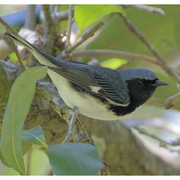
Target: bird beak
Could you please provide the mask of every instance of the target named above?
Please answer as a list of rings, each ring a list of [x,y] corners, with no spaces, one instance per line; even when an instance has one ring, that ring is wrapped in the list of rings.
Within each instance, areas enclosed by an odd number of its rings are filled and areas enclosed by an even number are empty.
[[[157,80],[155,84],[152,85],[156,87],[162,86],[166,86],[170,85],[166,83],[159,80]]]

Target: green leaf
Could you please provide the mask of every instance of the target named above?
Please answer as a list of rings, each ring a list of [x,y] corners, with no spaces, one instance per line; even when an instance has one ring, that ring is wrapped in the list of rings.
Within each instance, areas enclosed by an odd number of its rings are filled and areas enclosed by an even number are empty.
[[[101,66],[113,69],[115,69],[127,62],[127,60],[125,60],[117,58],[113,58],[109,59],[105,61],[104,60],[101,64]]]
[[[46,151],[50,161],[53,171],[55,175],[96,175],[98,172],[103,166],[103,165],[99,157],[96,147],[88,144],[67,143],[63,143],[65,144],[60,144],[49,146],[47,151]]]
[[[135,8],[127,8],[126,11],[128,17],[131,21],[145,36],[150,42],[160,53],[164,53],[174,48],[180,44],[180,23],[178,23],[180,16],[180,5],[155,5],[154,7],[160,8],[164,11],[166,15],[162,16],[156,13],[152,14],[148,12],[139,10]],[[102,30],[86,47],[86,49],[101,49],[118,50],[128,52],[143,54],[152,56],[152,54],[146,46],[139,39],[133,32],[131,32],[118,14],[114,14],[104,26]],[[105,60],[109,59],[109,57],[99,56],[98,59],[101,62]],[[85,57],[84,60],[85,62]]]
[[[79,33],[80,35],[83,30],[84,29],[98,20],[104,16],[108,14],[116,12],[118,13],[122,13],[124,16],[125,12],[124,9],[120,7],[122,6],[111,5],[79,5],[75,6],[75,12],[74,14],[75,20],[78,26],[80,31]]]
[[[21,144],[21,133],[22,129],[25,119],[30,107],[35,91],[35,85],[36,81],[40,79],[45,77],[47,73],[47,68],[43,67],[34,67],[29,69],[24,72],[17,78],[12,87],[11,90],[8,102],[6,108],[3,120],[2,128],[1,149],[2,154],[5,159],[9,165],[17,171],[22,174],[25,174],[25,169]]]
[[[29,142],[23,139],[21,141],[22,151],[24,156],[28,151],[29,151],[32,146],[32,143]]]
[[[63,20],[59,22],[57,26],[57,31],[64,31],[62,30],[67,29],[67,20]],[[65,11],[69,9],[69,5],[60,5],[58,9],[58,13],[59,12]]]
[[[33,144],[40,145],[41,145],[47,149],[47,143],[46,143],[44,134],[42,129],[41,126],[38,125],[37,127],[27,130],[22,132],[22,139],[23,139]]]
[[[25,140],[22,140],[22,146],[23,156],[25,154],[29,151],[32,146],[33,145]],[[4,158],[1,152],[1,138],[0,140],[0,159],[3,165],[4,165],[8,167],[11,167],[9,165]]]
[[[6,161],[5,160],[1,152],[1,137],[0,139],[0,159],[2,163],[3,164],[8,167],[10,167]]]

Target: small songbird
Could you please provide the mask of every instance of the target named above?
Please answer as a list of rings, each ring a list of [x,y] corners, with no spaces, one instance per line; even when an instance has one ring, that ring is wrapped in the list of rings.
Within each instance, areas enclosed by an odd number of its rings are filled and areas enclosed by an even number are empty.
[[[52,81],[56,87],[59,94],[67,105],[73,110],[79,113],[88,117],[97,119],[102,120],[116,120],[123,116],[133,112],[138,107],[145,103],[153,94],[157,87],[167,85],[169,84],[160,81],[152,71],[144,69],[127,69],[118,71],[102,67],[76,63],[59,59],[55,57],[49,55],[40,50],[16,34],[7,32],[4,33],[28,49],[40,63],[48,67],[48,73]]]

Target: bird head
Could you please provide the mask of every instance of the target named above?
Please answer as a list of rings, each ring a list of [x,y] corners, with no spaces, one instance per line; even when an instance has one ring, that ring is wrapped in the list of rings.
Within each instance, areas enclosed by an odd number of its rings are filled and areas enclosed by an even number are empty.
[[[167,83],[160,81],[152,71],[144,69],[125,69],[127,70],[122,70],[121,72],[124,81],[128,87],[131,102],[138,103],[136,104],[141,105],[144,103],[152,96],[158,86],[164,86],[168,85]]]

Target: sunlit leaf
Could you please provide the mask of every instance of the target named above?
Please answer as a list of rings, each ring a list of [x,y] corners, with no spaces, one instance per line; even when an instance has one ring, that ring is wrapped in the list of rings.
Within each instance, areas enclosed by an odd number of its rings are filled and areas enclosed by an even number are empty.
[[[77,24],[79,28],[79,34],[81,34],[82,30],[95,22],[104,16],[108,14],[116,12],[120,13],[125,14],[124,9],[119,6],[113,5],[79,5],[75,6],[75,11],[74,16]]]
[[[112,58],[110,59],[109,59],[105,61],[104,60],[101,64],[101,66],[113,69],[115,69],[122,65],[126,62],[128,61],[126,60],[116,58]]]

